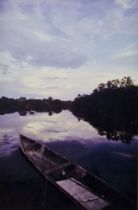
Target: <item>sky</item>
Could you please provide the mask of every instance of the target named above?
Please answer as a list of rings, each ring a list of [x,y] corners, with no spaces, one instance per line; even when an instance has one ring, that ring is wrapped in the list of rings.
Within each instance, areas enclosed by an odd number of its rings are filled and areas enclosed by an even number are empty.
[[[0,0],[0,96],[17,98],[23,96],[30,98],[46,98],[50,97],[66,100],[74,99],[79,94],[89,94],[101,83],[110,80],[118,78],[120,79],[125,76],[131,76],[135,83],[138,84],[138,0]]]

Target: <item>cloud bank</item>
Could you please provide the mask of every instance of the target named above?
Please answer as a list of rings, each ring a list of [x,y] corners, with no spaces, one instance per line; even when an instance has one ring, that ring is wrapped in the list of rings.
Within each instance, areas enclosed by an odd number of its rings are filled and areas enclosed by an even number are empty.
[[[44,87],[46,95],[52,94],[56,97],[68,98],[73,96],[80,91],[89,91],[93,89],[96,84],[102,80],[101,75],[101,70],[106,79],[110,78],[110,75],[115,75],[116,78],[125,75],[133,75],[138,82],[137,70],[138,34],[138,0],[79,0],[27,0],[1,0],[0,3],[0,69],[3,80],[0,85],[1,89],[1,95],[5,94],[9,96],[23,94],[36,96],[35,91],[40,93]],[[6,77],[9,78],[8,73],[15,83],[12,90],[7,88]],[[27,83],[24,76],[35,79]],[[16,74],[21,82],[19,83],[14,79]],[[64,71],[63,79],[59,74]],[[60,77],[60,89],[57,82]],[[51,79],[51,72],[53,77],[55,79]],[[85,78],[85,85],[82,84]],[[44,80],[43,78],[44,74],[46,75]],[[47,86],[43,85],[47,82]],[[25,84],[32,84],[27,86]],[[43,93],[40,97],[45,95]]]

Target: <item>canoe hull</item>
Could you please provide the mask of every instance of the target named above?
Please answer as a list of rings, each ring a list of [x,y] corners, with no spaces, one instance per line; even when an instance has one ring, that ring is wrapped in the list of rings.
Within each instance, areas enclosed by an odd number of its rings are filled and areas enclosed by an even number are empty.
[[[117,192],[112,187],[102,180],[95,176],[88,173],[88,171],[78,165],[72,163],[64,157],[56,153],[51,150],[45,145],[30,139],[26,137],[21,135],[20,137],[21,141],[21,149],[24,154],[27,158],[39,172],[45,178],[55,186],[80,207],[80,209],[90,210],[92,209],[96,210],[100,210],[108,208],[109,209],[113,209],[112,207],[117,205],[117,209],[123,210],[124,209],[134,209],[132,204],[127,198],[122,196]],[[120,208],[118,204],[120,204]]]

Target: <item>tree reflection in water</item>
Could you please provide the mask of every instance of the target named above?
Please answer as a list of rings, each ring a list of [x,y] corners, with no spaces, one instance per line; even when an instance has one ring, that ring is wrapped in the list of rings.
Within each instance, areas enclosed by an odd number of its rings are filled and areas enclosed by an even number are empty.
[[[130,143],[133,139],[134,136],[138,135],[138,86],[134,85],[130,77],[125,77],[121,80],[115,80],[109,81],[105,84],[100,84],[97,89],[96,89],[89,95],[78,95],[74,100],[71,107],[71,110],[75,116],[77,116],[79,120],[82,119],[85,121],[89,122],[89,124],[96,128],[100,136],[101,135],[106,135],[107,139],[116,141],[120,140],[124,143]]]
[[[99,135],[102,136],[107,136],[105,137],[109,140],[120,141],[127,144],[132,142],[134,138],[134,136],[138,135],[138,121],[136,120],[132,121],[132,120],[125,118],[126,119],[121,119],[111,118],[107,123],[107,119],[102,120],[98,118],[96,119],[91,119],[88,117],[83,117],[83,120],[87,121],[92,126],[97,130]]]

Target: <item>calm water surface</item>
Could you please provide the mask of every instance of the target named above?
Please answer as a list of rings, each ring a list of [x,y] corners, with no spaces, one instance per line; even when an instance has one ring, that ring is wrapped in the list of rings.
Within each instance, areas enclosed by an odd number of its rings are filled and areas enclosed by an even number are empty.
[[[136,135],[130,145],[119,142],[112,141],[107,140],[105,136],[99,136],[96,130],[86,122],[79,120],[68,111],[62,111],[61,113],[50,116],[46,113],[37,113],[34,115],[21,116],[17,113],[1,115],[0,118],[0,192],[1,199],[0,204],[0,209],[6,210],[7,209],[20,209],[43,209],[47,195],[45,194],[48,188],[52,194],[52,189],[49,185],[45,184],[43,179],[39,175],[26,160],[22,155],[19,148],[20,141],[19,138],[19,134],[22,134],[46,144],[57,152],[65,156],[72,161],[79,164],[88,169],[90,173],[93,173],[105,180],[118,190],[128,195],[133,199],[136,199],[136,160],[138,144],[138,138]],[[42,204],[41,207],[36,205],[36,201]],[[46,205],[52,205],[53,199],[50,204]],[[50,198],[46,200],[50,202]]]

